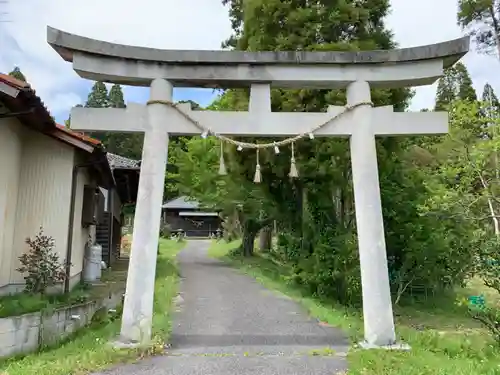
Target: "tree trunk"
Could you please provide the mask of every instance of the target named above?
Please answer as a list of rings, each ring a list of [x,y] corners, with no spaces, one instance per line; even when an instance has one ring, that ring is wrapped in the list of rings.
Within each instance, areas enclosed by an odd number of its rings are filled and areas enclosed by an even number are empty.
[[[493,204],[491,197],[488,197],[487,200],[490,213],[493,223],[494,231],[496,236],[500,238],[500,227],[499,223]],[[481,182],[484,189],[489,193],[489,188],[488,184],[480,172],[478,174]]]
[[[499,222],[494,210],[491,197],[487,199],[491,217],[492,217],[495,234],[498,237],[500,237],[500,229]]]
[[[230,242],[236,240],[236,239],[241,237],[241,234],[239,228],[240,224],[239,223],[239,219],[238,214],[239,213],[235,212],[234,213],[225,217],[223,223],[222,221],[222,226],[224,230],[224,239],[228,242]]]
[[[496,14],[495,10],[493,6],[492,5],[489,9],[490,14],[492,21],[493,31],[496,44],[497,52],[497,57],[500,61],[500,36],[499,31],[500,33],[499,21]]]
[[[243,232],[242,247],[243,256],[248,257],[250,257],[254,255],[254,244],[257,233],[257,231],[250,230],[250,228],[246,225]]]
[[[270,226],[274,220],[270,218],[262,220],[250,219],[246,219],[241,211],[238,211],[238,215],[240,224],[242,228],[242,245],[241,245],[243,256],[248,257],[253,256],[254,252],[254,243],[257,235],[260,230],[265,227]]]
[[[271,250],[272,242],[272,226],[267,226],[263,228],[262,228],[259,234],[259,249],[264,252]]]

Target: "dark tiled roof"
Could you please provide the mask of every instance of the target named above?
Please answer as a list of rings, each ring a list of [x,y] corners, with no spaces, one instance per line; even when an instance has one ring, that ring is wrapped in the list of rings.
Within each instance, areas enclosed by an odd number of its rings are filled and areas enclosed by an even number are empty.
[[[131,159],[115,154],[107,152],[107,157],[109,164],[112,169],[140,169],[140,167],[141,161]]]
[[[199,203],[195,200],[185,196],[182,196],[175,199],[165,203],[162,207],[162,208],[173,209],[198,209],[199,207]]]

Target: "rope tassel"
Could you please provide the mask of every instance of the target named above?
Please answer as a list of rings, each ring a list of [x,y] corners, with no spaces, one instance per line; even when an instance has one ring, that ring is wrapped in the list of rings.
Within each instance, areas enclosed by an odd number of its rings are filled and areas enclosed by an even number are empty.
[[[298,176],[298,169],[297,171],[295,156],[294,144],[292,141],[291,146],[291,152],[292,154],[291,159],[291,163],[289,175],[290,178],[297,178]]]
[[[261,175],[259,159],[259,150],[257,147],[256,156],[256,169],[254,179],[254,183],[261,183]]]
[[[223,141],[221,139],[220,146],[220,157],[219,170],[218,174],[221,175],[227,175],[227,172],[225,164],[224,157]]]

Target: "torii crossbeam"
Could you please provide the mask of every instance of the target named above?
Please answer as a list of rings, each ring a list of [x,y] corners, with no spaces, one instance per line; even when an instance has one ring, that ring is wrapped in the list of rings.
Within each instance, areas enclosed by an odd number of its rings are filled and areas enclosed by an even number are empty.
[[[390,88],[431,84],[443,74],[443,69],[452,65],[469,51],[469,37],[432,45],[397,50],[353,52],[251,52],[162,50],[114,44],[69,34],[49,27],[47,34],[48,42],[83,78],[130,85],[151,86],[150,105],[131,104],[125,109],[105,109],[73,108],[71,126],[75,130],[96,131],[143,132],[145,136],[132,246],[120,339],[129,343],[142,343],[150,340],[155,270],[161,208],[169,135],[199,135],[201,130],[175,109],[162,103],[171,101],[173,86],[196,87],[251,87],[249,112],[191,111],[189,105],[180,105],[179,109],[204,126],[219,134],[231,136],[288,137],[307,132],[342,111],[343,107],[330,107],[327,113],[272,113],[270,102],[270,88],[347,88],[347,104],[351,106],[366,102],[315,132],[315,136],[350,137],[352,170],[361,271],[365,336],[364,347],[394,347],[396,342],[389,282],[386,249],[379,186],[375,136],[442,134],[448,132],[448,115],[444,112],[394,113],[391,106],[372,108],[367,104],[371,101],[370,88]]]

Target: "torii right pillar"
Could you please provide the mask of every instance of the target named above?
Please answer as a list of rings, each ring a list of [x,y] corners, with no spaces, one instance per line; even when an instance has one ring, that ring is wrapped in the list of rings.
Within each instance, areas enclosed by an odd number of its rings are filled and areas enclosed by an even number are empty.
[[[380,347],[395,345],[396,341],[387,259],[380,190],[375,136],[372,118],[372,109],[368,104],[357,108],[354,112],[352,134],[350,138],[350,149],[357,233],[361,274],[365,341],[360,345],[365,346]],[[369,83],[362,81],[357,81],[350,84],[347,88],[347,103],[353,105],[357,103],[371,103],[371,97]]]

